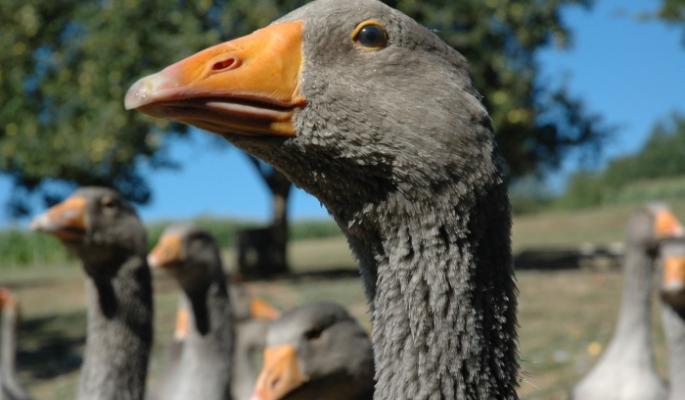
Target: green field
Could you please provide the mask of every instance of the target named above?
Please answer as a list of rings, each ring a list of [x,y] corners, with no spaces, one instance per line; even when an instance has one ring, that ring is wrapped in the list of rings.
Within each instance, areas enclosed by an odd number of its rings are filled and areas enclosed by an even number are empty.
[[[605,344],[611,334],[620,293],[621,277],[618,272],[565,271],[561,272],[525,272],[518,273],[520,292],[520,335],[522,370],[521,394],[524,399],[564,399],[570,387],[594,363],[595,357],[587,351],[591,343]],[[73,392],[84,339],[85,319],[83,304],[83,285],[80,270],[74,266],[53,266],[43,269],[34,268],[9,271],[2,282],[15,290],[23,306],[23,322],[20,341],[21,351],[19,360],[22,379],[38,399],[70,399]],[[347,306],[368,327],[365,302],[358,277],[330,279],[323,275],[248,284],[252,292],[285,309],[302,303],[324,299],[333,299]],[[292,260],[298,272],[344,267],[355,269],[343,239],[333,239],[302,241],[292,246]],[[171,335],[177,292],[173,282],[163,276],[155,276],[157,339],[150,373],[152,383],[163,368],[165,349]],[[657,330],[656,337],[660,369],[664,371],[662,334]]]
[[[621,276],[619,271],[564,270],[550,272],[528,271],[517,272],[520,295],[519,321],[520,325],[521,381],[520,393],[524,399],[565,399],[570,388],[595,362],[597,354],[591,351],[603,347],[611,335],[620,298]],[[2,284],[15,290],[23,309],[20,343],[20,375],[37,399],[70,399],[74,390],[83,345],[85,324],[83,283],[81,271],[73,261],[49,263],[43,267],[7,268],[0,270]],[[342,236],[335,236],[321,239],[302,239],[293,242],[290,248],[290,259],[296,273],[293,277],[247,284],[251,291],[284,309],[307,302],[330,298],[345,305],[368,327],[367,308],[359,279],[354,275],[355,263]],[[555,213],[517,218],[514,227],[514,247],[518,250],[530,248],[571,247],[587,242],[607,243],[621,240],[625,223],[633,207],[623,206],[610,209]],[[177,293],[174,283],[164,276],[155,276],[156,324],[156,340],[150,378],[153,383],[163,369],[165,348],[171,337]],[[665,372],[663,338],[655,312],[654,323],[658,365],[661,373]],[[341,269],[353,272],[342,276],[324,273]],[[232,264],[233,254],[227,250],[224,255],[228,265]],[[685,203],[676,205],[675,209],[681,215],[685,214]]]

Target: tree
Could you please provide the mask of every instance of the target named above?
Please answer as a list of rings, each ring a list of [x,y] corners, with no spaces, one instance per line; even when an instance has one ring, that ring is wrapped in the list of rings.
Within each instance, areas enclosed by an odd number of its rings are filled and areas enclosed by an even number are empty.
[[[685,22],[685,0],[663,0],[662,5],[658,13],[659,17],[671,22]]]
[[[301,0],[76,0],[49,1],[36,0],[3,0],[0,4],[0,22],[3,27],[0,57],[0,170],[13,177],[16,188],[12,203],[16,213],[26,212],[27,195],[39,193],[49,202],[64,194],[50,184],[56,181],[77,184],[104,184],[114,186],[135,202],[146,202],[151,192],[140,172],[141,165],[168,167],[174,164],[166,155],[161,133],[167,131],[183,134],[186,128],[176,125],[155,124],[137,113],[124,112],[122,105],[123,94],[133,80],[211,44],[252,31],[305,2]],[[388,0],[390,5],[401,9],[436,32],[470,59],[475,80],[491,113],[510,174],[514,178],[555,168],[571,149],[595,149],[606,134],[597,117],[587,113],[579,100],[572,98],[561,88],[551,88],[540,80],[536,53],[552,44],[568,46],[570,33],[562,18],[562,10],[570,6],[588,7],[593,0],[462,0],[455,2],[432,0]],[[262,174],[268,187],[279,173]],[[275,221],[288,222],[276,214]]]
[[[640,196],[631,196],[641,201],[651,197],[661,197],[645,191],[645,182],[685,177],[685,116],[675,113],[669,120],[658,123],[652,129],[650,135],[644,145],[637,153],[619,157],[612,160],[604,170],[598,172],[578,171],[571,178],[564,194],[558,201],[557,205],[563,208],[578,208],[596,206],[617,201],[631,185],[639,185],[632,191],[640,191],[645,192]]]
[[[685,0],[663,0],[662,4],[660,8],[657,13],[657,16],[668,23],[676,25],[677,23],[685,28]],[[685,29],[683,35],[683,45],[685,45]]]
[[[131,80],[143,71],[152,71],[167,62],[218,39],[212,32],[203,32],[197,20],[183,16],[177,5],[170,1],[128,1],[122,2],[69,0],[50,2],[38,0],[7,0],[0,3],[0,22],[3,27],[0,44],[6,49],[0,57],[0,170],[12,176],[16,187],[22,189],[13,192],[12,204],[14,213],[26,212],[25,196],[32,191],[41,192],[49,203],[63,194],[49,184],[55,180],[81,184],[102,184],[114,186],[133,201],[144,202],[149,199],[150,191],[138,170],[143,161],[155,167],[170,165],[161,148],[160,134],[162,130],[184,131],[182,126],[151,125],[149,120],[123,110],[122,99]],[[187,36],[181,32],[195,32]],[[165,42],[172,37],[173,44]]]

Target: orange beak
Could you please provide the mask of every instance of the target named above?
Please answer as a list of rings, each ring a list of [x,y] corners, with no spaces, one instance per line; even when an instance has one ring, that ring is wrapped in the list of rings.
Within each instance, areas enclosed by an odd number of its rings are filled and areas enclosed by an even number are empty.
[[[677,306],[685,306],[685,257],[669,257],[664,260],[663,266],[661,291],[663,299],[670,304]]]
[[[252,299],[250,303],[250,311],[252,318],[259,318],[271,320],[278,318],[280,312],[266,302],[262,300],[258,299]]]
[[[71,197],[52,207],[45,212],[34,219],[31,224],[31,229],[53,235],[64,241],[78,241],[82,240],[86,230],[86,210],[87,200],[82,197]]]
[[[664,209],[657,211],[655,225],[656,236],[661,239],[681,237],[685,234],[685,230],[676,216],[668,210]]]
[[[277,400],[282,398],[306,382],[308,379],[302,372],[297,359],[296,349],[290,345],[285,345],[281,346],[267,348],[264,353],[264,366],[257,380],[256,386],[253,394],[251,400]]]
[[[12,294],[9,289],[3,288],[0,287],[0,310],[5,308],[6,306],[10,306],[14,304],[14,300]]]
[[[187,309],[181,306],[177,311],[176,317],[176,321],[174,335],[174,339],[178,341],[184,340],[187,336],[189,328],[189,314]]]
[[[131,86],[125,98],[125,109],[135,109],[155,117],[165,118],[192,125],[217,133],[227,135],[235,134],[277,136],[295,136],[293,120],[295,111],[307,104],[299,91],[303,52],[303,22],[296,21],[271,25],[246,36],[211,47],[168,67],[160,72],[141,79]]]
[[[182,239],[180,235],[175,233],[167,233],[162,236],[157,244],[148,255],[148,266],[155,268],[165,268],[182,259]]]

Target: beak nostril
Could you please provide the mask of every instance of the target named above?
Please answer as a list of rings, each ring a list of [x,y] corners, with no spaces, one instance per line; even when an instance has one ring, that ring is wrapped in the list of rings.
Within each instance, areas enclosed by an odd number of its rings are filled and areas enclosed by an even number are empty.
[[[213,64],[212,69],[214,71],[222,71],[230,69],[234,69],[238,67],[239,65],[239,59],[235,57],[229,57],[229,58],[217,62]]]
[[[271,389],[274,389],[280,381],[280,377],[276,377],[276,378],[272,380],[270,385]]]

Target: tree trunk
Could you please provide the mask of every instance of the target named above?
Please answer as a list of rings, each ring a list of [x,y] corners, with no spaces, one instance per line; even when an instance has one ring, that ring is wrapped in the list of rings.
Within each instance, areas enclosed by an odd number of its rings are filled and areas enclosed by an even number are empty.
[[[272,218],[270,226],[266,228],[249,229],[238,232],[236,242],[238,257],[238,268],[242,275],[250,277],[261,277],[290,272],[287,260],[287,247],[289,230],[287,209],[290,192],[292,186],[288,179],[276,170],[252,157],[249,158],[261,176],[272,195]]]
[[[287,245],[289,237],[289,229],[287,209],[291,185],[289,181],[282,175],[274,169],[274,173],[279,176],[275,179],[280,181],[280,184],[271,187],[272,195],[272,220],[271,224],[272,254],[272,258],[276,271],[285,273],[289,271],[287,259]]]

